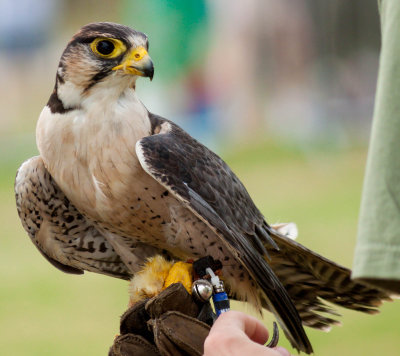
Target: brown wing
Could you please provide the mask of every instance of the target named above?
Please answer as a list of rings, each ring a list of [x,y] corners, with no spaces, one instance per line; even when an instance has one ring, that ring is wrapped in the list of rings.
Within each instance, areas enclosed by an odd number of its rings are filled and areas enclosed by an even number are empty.
[[[132,275],[109,243],[101,234],[70,202],[59,188],[46,169],[41,158],[37,156],[30,159],[23,163],[17,173],[15,184],[15,188],[17,208],[22,224],[32,241],[46,259],[56,267],[67,273],[82,274],[84,270],[100,273],[128,280]]]
[[[159,126],[154,131],[159,133],[143,138],[137,143],[136,150],[141,164],[145,171],[165,187],[190,210],[212,228],[220,238],[221,244],[225,244],[236,258],[250,274],[257,283],[264,293],[270,310],[274,312],[286,335],[295,348],[311,354],[312,348],[303,328],[298,313],[286,291],[266,261],[267,252],[264,244],[276,249],[275,244],[267,232],[269,227],[254,204],[243,185],[222,159],[202,145],[173,123],[153,115],[151,120]]]

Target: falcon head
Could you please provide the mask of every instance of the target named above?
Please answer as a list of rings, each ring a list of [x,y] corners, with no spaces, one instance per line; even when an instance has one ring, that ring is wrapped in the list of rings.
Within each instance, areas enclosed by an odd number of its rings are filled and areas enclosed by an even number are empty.
[[[138,76],[153,78],[154,70],[153,64],[148,52],[148,40],[146,34],[134,30],[129,27],[114,23],[103,22],[87,24],[75,34],[66,47],[61,57],[57,71],[55,89],[49,101],[49,107],[58,112],[67,111],[78,107],[94,93],[102,91],[106,95],[118,96],[128,87],[134,87]]]

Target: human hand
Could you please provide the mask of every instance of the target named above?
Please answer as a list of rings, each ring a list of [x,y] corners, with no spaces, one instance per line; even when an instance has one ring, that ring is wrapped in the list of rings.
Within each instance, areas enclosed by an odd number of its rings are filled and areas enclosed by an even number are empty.
[[[204,356],[228,356],[243,355],[266,356],[290,356],[290,353],[285,349],[281,347],[269,348],[262,346],[267,342],[269,335],[268,331],[262,323],[255,318],[240,312],[234,311],[230,311],[220,315],[215,323],[212,327],[209,334],[206,339],[204,345]]]

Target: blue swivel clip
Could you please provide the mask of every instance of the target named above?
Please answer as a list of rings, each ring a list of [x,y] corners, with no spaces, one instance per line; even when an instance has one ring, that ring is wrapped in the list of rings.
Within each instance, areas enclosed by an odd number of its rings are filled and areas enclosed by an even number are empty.
[[[230,304],[229,299],[225,291],[223,282],[220,280],[218,276],[214,273],[212,269],[208,267],[207,269],[206,267],[206,272],[210,275],[211,279],[211,283],[213,287],[213,297],[212,295],[215,310],[217,317],[222,313],[226,312],[230,310]]]

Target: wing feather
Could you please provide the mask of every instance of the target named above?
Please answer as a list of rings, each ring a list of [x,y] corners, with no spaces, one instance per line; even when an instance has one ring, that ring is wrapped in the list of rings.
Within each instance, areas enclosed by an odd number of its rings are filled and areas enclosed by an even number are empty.
[[[129,279],[131,274],[116,252],[101,233],[76,209],[59,188],[45,167],[41,158],[37,156],[30,159],[23,163],[17,173],[15,184],[15,188],[17,208],[22,224],[32,241],[46,259],[57,268],[67,273],[82,274],[84,270],[100,273],[124,279]]]
[[[265,244],[274,250],[277,246],[266,230],[267,225],[261,214],[255,206],[243,185],[221,158],[202,145],[174,124],[166,120],[162,121],[157,117],[160,127],[159,133],[151,136],[146,137],[137,142],[136,153],[144,170],[167,189],[191,211],[209,226],[229,249],[239,262],[250,274],[265,294],[270,310],[274,312],[284,331],[293,346],[300,350],[308,353],[312,353],[312,347],[302,326],[301,320],[296,309],[284,288],[268,264],[265,258],[266,252]]]

